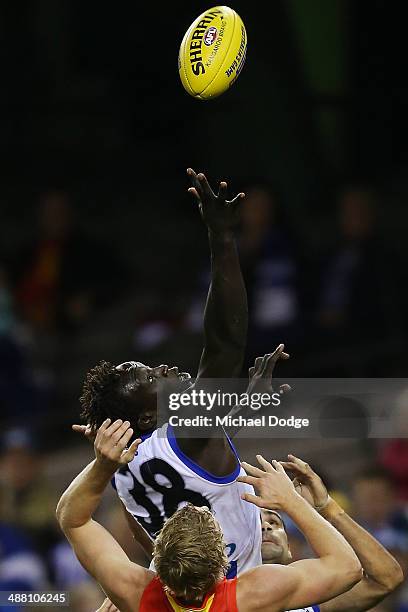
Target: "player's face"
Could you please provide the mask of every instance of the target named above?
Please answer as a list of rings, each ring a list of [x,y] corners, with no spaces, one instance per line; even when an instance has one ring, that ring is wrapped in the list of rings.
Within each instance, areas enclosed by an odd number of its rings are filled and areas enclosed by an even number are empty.
[[[157,424],[157,391],[165,384],[177,384],[179,390],[185,390],[190,384],[191,375],[185,372],[179,372],[178,367],[170,367],[167,365],[162,365],[155,367],[148,366],[140,362],[132,361],[128,361],[116,366],[116,370],[121,373],[121,393],[123,400],[127,402],[129,406],[129,416],[134,413],[137,418],[137,425],[141,432],[147,432],[153,430]]]
[[[289,548],[288,540],[282,519],[277,513],[267,510],[262,509],[261,513],[262,523],[262,559],[263,563],[275,563],[287,565],[291,559],[291,554]]]

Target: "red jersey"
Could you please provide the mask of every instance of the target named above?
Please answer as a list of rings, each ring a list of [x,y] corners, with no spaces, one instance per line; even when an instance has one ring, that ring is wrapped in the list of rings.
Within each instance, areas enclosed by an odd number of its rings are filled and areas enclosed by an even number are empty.
[[[200,607],[185,607],[179,603],[165,591],[159,579],[155,577],[146,588],[143,593],[139,608],[139,612],[238,612],[236,600],[236,578],[229,580],[225,579],[216,586],[215,590],[208,594]]]

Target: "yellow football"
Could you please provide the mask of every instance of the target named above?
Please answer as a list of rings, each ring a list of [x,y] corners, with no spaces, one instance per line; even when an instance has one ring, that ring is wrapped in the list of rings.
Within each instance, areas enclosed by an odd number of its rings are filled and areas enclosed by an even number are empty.
[[[228,6],[216,6],[203,13],[195,20],[187,31],[181,43],[179,54],[179,72],[182,83],[186,91],[193,97],[204,100],[212,99],[222,94],[234,83],[241,71],[245,61],[247,46],[247,36],[244,24],[238,14]]]

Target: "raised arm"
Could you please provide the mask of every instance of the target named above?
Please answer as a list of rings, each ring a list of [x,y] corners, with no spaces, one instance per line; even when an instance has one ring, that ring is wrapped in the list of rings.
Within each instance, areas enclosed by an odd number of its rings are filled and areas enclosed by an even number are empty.
[[[247,294],[241,272],[234,231],[239,219],[239,203],[244,196],[242,192],[232,200],[227,200],[227,185],[224,181],[220,183],[217,196],[212,190],[204,174],[196,174],[190,167],[187,172],[193,185],[189,190],[197,201],[201,215],[207,227],[211,257],[211,282],[204,314],[204,346],[198,372],[198,378],[228,378],[240,375],[245,352],[248,318]]]
[[[282,466],[275,460],[272,465],[258,455],[258,460],[264,470],[242,463],[248,475],[238,479],[252,485],[259,495],[245,494],[243,499],[260,507],[284,511],[289,515],[306,537],[318,558],[294,562],[288,566],[266,565],[254,569],[239,576],[237,595],[240,612],[255,610],[266,612],[297,609],[313,605],[334,597],[354,586],[362,577],[361,565],[352,549],[340,533],[316,512],[296,491]],[[248,605],[244,603],[250,597],[255,597],[256,603]]]
[[[108,418],[98,430],[95,442],[96,459],[85,468],[74,480],[62,496],[57,507],[57,516],[59,523],[81,564],[98,582],[114,604],[123,612],[133,612],[145,587],[152,578],[152,573],[130,561],[121,547],[104,527],[91,518],[99,504],[103,493],[116,470],[133,459],[140,440],[133,442],[128,450],[126,447],[133,433],[128,422],[116,421],[112,424]]]
[[[291,470],[295,476],[295,485],[300,484],[300,491],[311,500],[315,508],[319,509],[320,514],[336,528],[345,538],[352,547],[360,561],[364,572],[363,579],[349,591],[321,605],[321,612],[362,612],[370,609],[376,605],[400,585],[403,580],[403,575],[400,565],[396,560],[378,541],[359,525],[329,496],[326,488],[320,477],[316,474],[308,464],[296,457],[289,455],[289,461],[284,463],[285,468]]]

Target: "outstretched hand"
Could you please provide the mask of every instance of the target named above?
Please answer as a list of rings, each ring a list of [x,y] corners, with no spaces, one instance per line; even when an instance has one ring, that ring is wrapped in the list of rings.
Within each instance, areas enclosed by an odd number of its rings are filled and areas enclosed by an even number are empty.
[[[284,351],[285,347],[285,344],[280,344],[273,353],[256,358],[254,366],[249,369],[249,383],[247,393],[251,394],[255,392],[264,392],[273,393],[273,373],[276,365],[279,360],[286,360],[290,358],[290,355]],[[287,383],[279,386],[279,393],[282,394],[291,390],[291,387]]]
[[[187,173],[190,178],[192,186],[187,190],[191,193],[198,204],[201,215],[208,228],[216,233],[231,230],[236,226],[239,220],[239,213],[240,203],[245,194],[241,193],[237,194],[232,200],[227,200],[227,182],[220,182],[217,195],[214,193],[207,180],[206,176],[202,173],[197,174],[193,169],[188,168]]]
[[[94,446],[96,460],[99,465],[115,470],[133,460],[137,451],[138,446],[142,442],[141,439],[134,440],[129,447],[127,446],[133,435],[133,430],[130,426],[129,421],[116,420],[112,424],[111,419],[106,419],[99,428],[96,435]]]
[[[279,462],[274,459],[271,464],[260,455],[256,455],[258,462],[263,469],[253,466],[247,462],[242,462],[242,466],[248,475],[238,477],[237,481],[249,484],[253,486],[257,494],[243,493],[242,499],[259,507],[274,510],[286,510],[298,495],[294,487],[292,482]]]

